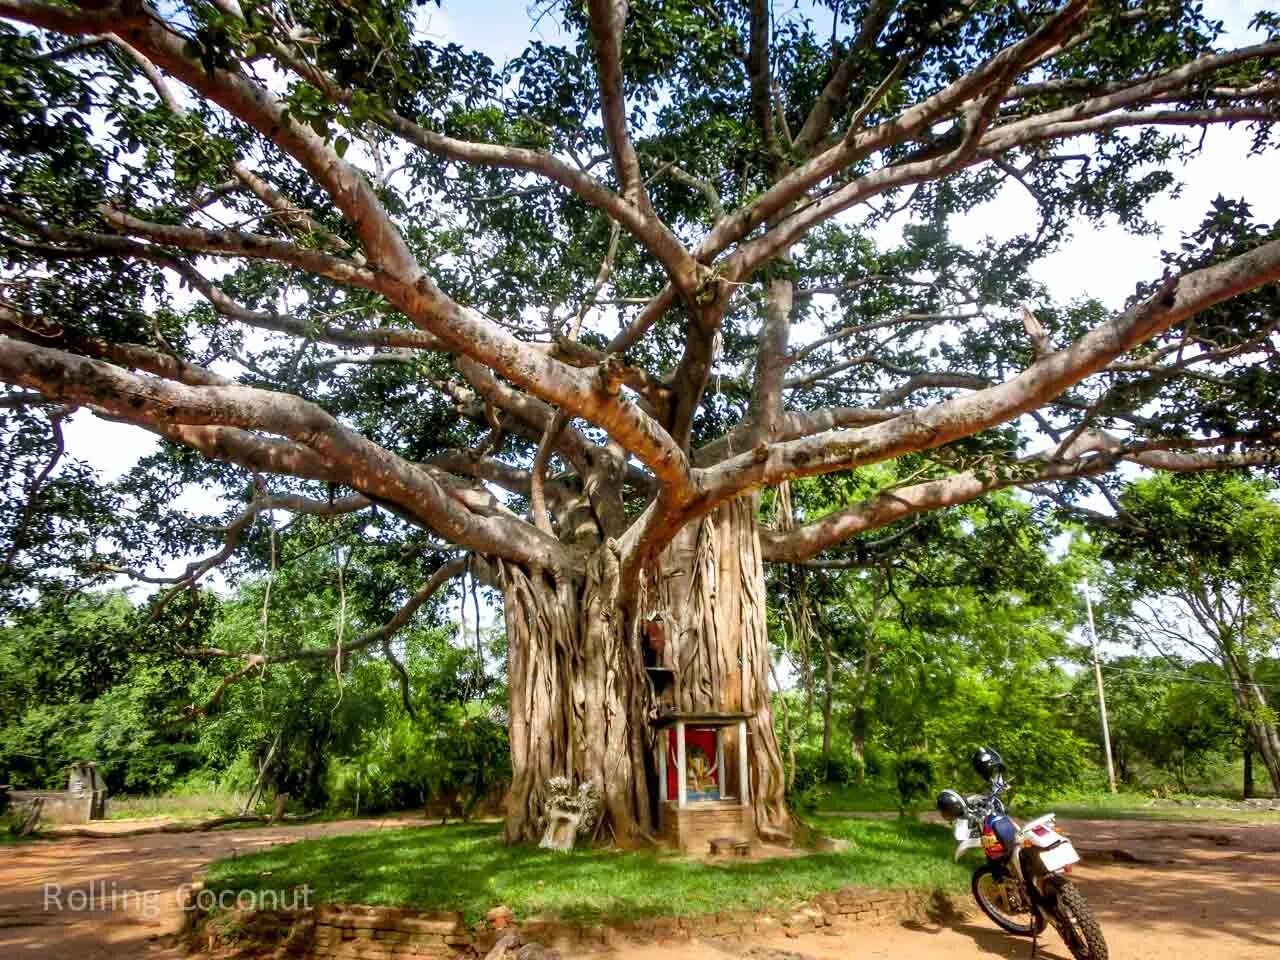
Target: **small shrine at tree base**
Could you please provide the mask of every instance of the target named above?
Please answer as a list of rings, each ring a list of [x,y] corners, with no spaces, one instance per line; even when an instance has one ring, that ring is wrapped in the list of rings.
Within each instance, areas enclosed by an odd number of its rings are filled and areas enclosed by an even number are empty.
[[[749,802],[748,723],[751,713],[671,712],[660,714],[653,722],[658,734],[659,838],[664,844],[680,850],[705,853],[711,849],[712,841],[727,841],[741,850],[743,844],[756,843],[754,814]]]

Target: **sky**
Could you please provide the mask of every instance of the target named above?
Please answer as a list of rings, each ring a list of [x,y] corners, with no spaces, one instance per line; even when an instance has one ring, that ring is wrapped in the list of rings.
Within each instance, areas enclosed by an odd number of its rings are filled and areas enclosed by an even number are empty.
[[[1175,245],[1183,232],[1195,226],[1215,195],[1243,196],[1253,204],[1255,216],[1280,221],[1280,191],[1275,188],[1275,157],[1247,157],[1248,132],[1242,128],[1210,131],[1202,153],[1173,171],[1183,185],[1179,196],[1161,195],[1149,208],[1150,217],[1166,229],[1158,236],[1133,236],[1114,223],[1100,227],[1082,224],[1073,240],[1032,268],[1033,276],[1045,284],[1056,302],[1091,296],[1118,309],[1137,283],[1160,275],[1159,250]],[[446,3],[442,10],[429,3],[419,10],[419,29],[437,42],[456,42],[465,47],[479,49],[500,63],[518,54],[531,37],[555,43],[563,38],[553,17],[544,17],[532,30],[525,0],[471,0],[465,3]],[[94,465],[107,480],[120,476],[159,442],[140,429],[102,421],[81,410],[65,426],[69,453]],[[975,243],[987,235],[997,239],[1034,229],[1036,218],[1034,202],[1019,184],[1007,184],[995,197],[952,225],[956,239]],[[1230,34],[1224,43],[1257,42],[1246,30],[1247,21],[1266,4],[1243,2],[1206,2],[1207,13],[1226,22]],[[208,509],[211,498],[206,491],[188,490],[179,504]],[[879,239],[892,244],[904,225],[900,220],[881,227]],[[166,563],[168,573],[181,569],[185,558]]]

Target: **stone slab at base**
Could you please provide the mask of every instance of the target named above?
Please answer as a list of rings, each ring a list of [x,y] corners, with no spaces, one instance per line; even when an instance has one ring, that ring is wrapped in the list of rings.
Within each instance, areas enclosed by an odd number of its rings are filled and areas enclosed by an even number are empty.
[[[734,801],[702,801],[680,808],[673,802],[663,803],[660,809],[659,838],[665,845],[687,852],[707,853],[712,840],[726,839],[753,844],[757,838],[752,810]]]

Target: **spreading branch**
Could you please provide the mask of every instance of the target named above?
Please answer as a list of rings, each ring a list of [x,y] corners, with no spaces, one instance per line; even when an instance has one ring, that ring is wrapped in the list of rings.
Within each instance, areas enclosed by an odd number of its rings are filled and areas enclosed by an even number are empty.
[[[244,664],[223,679],[211,698],[204,705],[188,707],[189,718],[207,715],[214,709],[231,686],[256,672],[264,671],[272,664],[301,661],[329,663],[339,654],[339,648],[304,648],[273,653],[235,651],[216,647],[202,647],[182,650],[186,656],[200,660],[240,659]],[[462,574],[466,568],[466,558],[459,557],[442,564],[405,603],[384,623],[352,641],[344,643],[340,649],[343,656],[379,644],[386,644],[410,623],[420,608],[449,580]]]
[[[217,426],[268,431],[309,448],[330,463],[331,474],[348,486],[395,505],[452,541],[490,555],[521,561],[541,556],[549,566],[571,567],[573,558],[558,542],[524,524],[499,517],[480,517],[460,506],[427,471],[404,460],[342,425],[318,406],[293,396],[241,386],[193,387],[156,378],[142,378],[112,365],[0,335],[0,379],[33,389],[59,401],[93,406],[127,422],[158,426]]]
[[[1165,281],[1155,293],[1093,329],[1062,350],[1048,354],[1015,377],[966,395],[916,410],[874,426],[825,434],[772,445],[762,452],[741,455],[700,473],[699,483],[730,496],[750,487],[774,483],[799,475],[813,475],[889,459],[905,452],[935,448],[1034,410],[1141,343],[1217,303],[1280,278],[1280,240],[1273,240],[1223,262]]]

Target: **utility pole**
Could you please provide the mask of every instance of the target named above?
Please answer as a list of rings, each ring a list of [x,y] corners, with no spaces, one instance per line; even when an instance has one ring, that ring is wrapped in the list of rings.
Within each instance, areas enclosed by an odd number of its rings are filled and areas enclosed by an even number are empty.
[[[1087,580],[1084,589],[1095,677],[1099,702],[1099,708],[1102,737],[1104,747],[1110,792],[1116,795],[1117,789],[1111,745],[1104,689],[1099,659],[1096,633],[1091,600],[1091,589]]]

